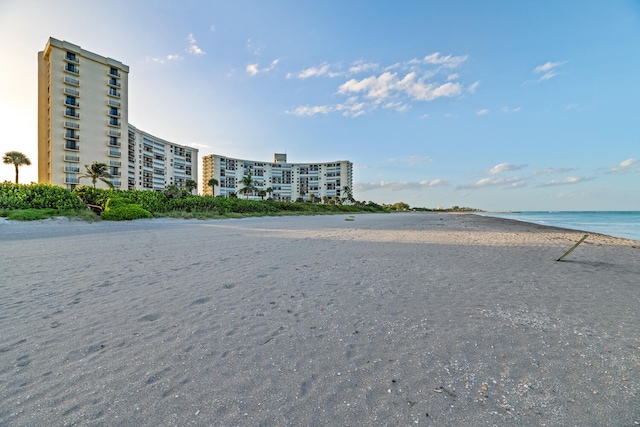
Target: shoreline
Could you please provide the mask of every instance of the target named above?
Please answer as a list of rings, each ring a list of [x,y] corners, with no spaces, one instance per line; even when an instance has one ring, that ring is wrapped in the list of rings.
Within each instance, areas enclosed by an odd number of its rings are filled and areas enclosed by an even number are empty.
[[[632,425],[640,420],[640,348],[638,283],[640,259],[636,241],[594,234],[560,263],[554,260],[582,236],[581,232],[474,214],[399,213],[358,215],[350,222],[347,215],[199,220],[150,219],[123,223],[77,223],[66,220],[23,224],[0,224],[0,255],[7,265],[0,288],[0,424],[11,426],[42,425],[332,425],[338,420],[343,425]]]

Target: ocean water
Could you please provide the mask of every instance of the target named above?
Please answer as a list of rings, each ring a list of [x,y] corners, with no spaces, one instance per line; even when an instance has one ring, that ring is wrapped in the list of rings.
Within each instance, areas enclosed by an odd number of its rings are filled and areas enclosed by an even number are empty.
[[[489,216],[506,218],[543,225],[552,226],[597,233],[640,241],[640,211],[549,211],[522,211],[524,212],[496,213],[483,213],[483,215]]]

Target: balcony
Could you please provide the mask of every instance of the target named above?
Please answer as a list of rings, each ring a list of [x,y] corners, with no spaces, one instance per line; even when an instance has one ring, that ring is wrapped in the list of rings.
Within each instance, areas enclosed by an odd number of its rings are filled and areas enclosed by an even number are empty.
[[[67,95],[78,97],[80,96],[80,94],[78,90],[70,88],[64,88],[64,94]]]
[[[68,184],[77,184],[79,183],[79,179],[77,177],[73,176],[66,176],[65,179],[65,183]]]
[[[65,166],[64,168],[64,172],[71,173],[78,173],[80,172],[80,168],[75,166]]]
[[[108,151],[108,155],[111,157],[121,157],[121,152],[117,150],[113,149],[111,149]]]
[[[68,76],[65,76],[64,79],[64,83],[70,84],[72,85],[79,86],[80,84],[79,80],[76,79]]]
[[[71,109],[67,109],[64,114],[65,117],[80,119],[80,115],[73,110]]]
[[[121,177],[122,173],[119,171],[117,172],[110,172],[110,176],[111,175],[114,177]]]
[[[79,156],[69,155],[65,155],[64,158],[65,161],[70,162],[79,162],[80,160]]]
[[[107,74],[110,76],[120,77],[121,76],[117,69],[110,69],[109,73]]]
[[[121,180],[114,179],[110,180],[110,181],[114,188],[115,187],[120,187],[121,183],[120,181]]]
[[[79,108],[80,106],[80,104],[74,100],[65,100],[64,105],[70,107]]]
[[[66,64],[64,68],[64,71],[74,74],[79,75],[79,69],[74,65],[70,64]]]
[[[121,84],[114,79],[110,79],[108,83],[111,86],[119,88],[121,87]]]
[[[108,130],[107,132],[108,136],[119,137],[121,137],[121,132],[114,130]]]
[[[109,165],[113,167],[119,167],[121,166],[121,162],[119,161],[110,160]]]
[[[121,103],[118,101],[113,100],[109,99],[107,104],[110,106],[117,107],[121,107]]]
[[[121,93],[114,89],[109,89],[108,91],[108,95],[114,97],[119,98],[121,97]]]
[[[64,121],[64,127],[66,128],[75,129],[79,129],[80,127],[81,126],[77,123],[68,121]]]
[[[64,57],[64,60],[68,62],[78,64],[79,62],[79,60],[74,56],[76,55],[71,55],[67,53]]]
[[[107,114],[112,117],[121,117],[121,113],[120,113],[116,111],[108,110],[108,112]]]
[[[121,127],[121,122],[120,122],[116,119],[110,119],[108,123],[109,126],[117,127]]]
[[[66,133],[65,131],[64,138],[66,139],[79,141],[79,135],[68,131]]]
[[[64,149],[67,150],[75,151],[79,151],[79,144],[78,144],[73,141],[66,141]]]
[[[121,147],[121,143],[119,141],[113,142],[110,141],[109,144],[110,147]]]

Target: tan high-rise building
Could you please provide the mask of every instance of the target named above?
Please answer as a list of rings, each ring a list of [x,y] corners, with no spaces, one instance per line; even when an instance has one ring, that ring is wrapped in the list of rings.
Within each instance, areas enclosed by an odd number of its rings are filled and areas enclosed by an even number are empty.
[[[309,200],[345,199],[352,190],[353,165],[350,161],[342,160],[323,163],[287,163],[286,154],[275,154],[273,162],[266,162],[238,159],[213,154],[203,157],[203,170],[202,189],[203,194],[211,194],[211,187],[208,187],[208,181],[213,178],[217,180],[218,184],[214,189],[216,196],[228,196],[232,194],[239,195],[243,187],[242,178],[250,174],[254,180],[256,191],[247,197],[253,199],[260,199],[259,191],[269,189],[273,190],[267,196],[280,201],[294,201],[298,199]]]
[[[176,184],[183,189],[188,179],[197,181],[197,149],[161,140],[131,126],[128,120],[128,79],[129,67],[118,61],[92,53],[68,42],[50,38],[43,51],[38,53],[38,181],[62,186],[70,189],[79,184],[91,185],[90,179],[84,178],[81,183],[79,176],[86,172],[85,166],[96,162],[106,164],[112,177],[111,182],[115,189],[146,189],[163,190],[167,185]],[[98,186],[107,187],[99,181]]]

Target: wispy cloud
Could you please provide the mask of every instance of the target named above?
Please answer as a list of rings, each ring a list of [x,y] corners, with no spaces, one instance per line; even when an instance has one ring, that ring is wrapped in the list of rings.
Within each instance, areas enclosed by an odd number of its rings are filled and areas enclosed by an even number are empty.
[[[453,71],[467,60],[468,56],[441,55],[437,52],[420,58],[385,66],[362,59],[355,61],[345,70],[338,64],[325,63],[304,69],[297,73],[288,73],[286,78],[308,79],[314,77],[352,77],[337,88],[337,94],[349,97],[347,103],[314,107],[297,107],[290,114],[309,116],[338,111],[349,117],[354,117],[379,108],[390,109],[400,112],[409,110],[413,102],[430,102],[442,98],[448,98],[461,95],[465,89],[462,83],[453,80],[459,79],[459,73]],[[480,82],[475,82],[468,90],[472,93]],[[356,114],[351,113],[354,105],[361,106]],[[366,77],[357,76],[364,73]]]
[[[383,190],[399,191],[423,189],[433,187],[451,185],[448,181],[440,179],[436,179],[432,180],[428,180],[409,182],[401,182],[383,181],[367,183],[356,183],[354,186],[356,192],[364,192],[374,190],[385,189]]]
[[[187,38],[188,44],[186,51],[189,53],[197,56],[206,54],[206,52],[199,47],[195,38],[194,37],[193,33],[190,33]]]
[[[254,76],[258,74],[259,73],[265,73],[271,71],[276,68],[279,62],[279,59],[276,59],[271,62],[269,66],[262,68],[260,68],[258,63],[252,64],[247,65],[246,70],[247,74]]]
[[[533,73],[541,76],[534,80],[529,80],[524,83],[535,83],[551,79],[557,75],[557,69],[566,63],[566,61],[559,62],[547,62],[534,68]]]
[[[502,163],[497,165],[490,169],[487,173],[493,175],[508,172],[520,170],[525,168],[529,165],[525,164],[521,165],[516,165],[509,163]]]
[[[427,156],[420,156],[412,155],[405,158],[393,158],[389,159],[389,162],[396,163],[396,162],[401,163],[405,163],[409,165],[409,166],[413,166],[417,164],[420,164],[429,163],[433,161],[433,159]]]
[[[197,143],[189,143],[186,145],[188,145],[195,148],[211,148],[211,146],[205,144]]]
[[[502,113],[507,114],[517,113],[521,111],[523,109],[520,107],[509,107],[505,106],[501,108]]]
[[[469,86],[467,88],[467,92],[472,94],[475,93],[480,84],[480,81],[476,81]]]
[[[635,170],[635,172],[640,172],[640,160],[633,158],[629,158],[619,163],[618,165],[611,167],[608,173],[624,173]]]
[[[576,170],[576,168],[561,168],[549,167],[549,168],[542,170],[534,171],[530,174],[533,176],[543,176],[548,175],[565,173],[570,172]]]
[[[477,110],[476,115],[485,115],[490,113],[490,110],[488,109],[482,109],[478,111]]]
[[[149,61],[164,64],[177,61],[182,59],[182,57],[178,55],[170,55],[172,54],[161,57],[147,57],[146,60]]]
[[[504,178],[500,178],[486,177],[488,178],[483,178],[472,184],[466,184],[457,186],[456,189],[479,189],[487,187],[491,187],[500,186],[509,189],[518,188],[522,187],[526,185],[525,181],[521,178],[517,177]]]
[[[538,187],[547,187],[567,185],[571,185],[580,183],[588,181],[595,179],[594,177],[583,177],[572,176],[559,180],[552,180],[545,183],[539,184]]]

